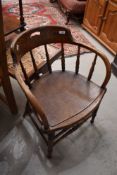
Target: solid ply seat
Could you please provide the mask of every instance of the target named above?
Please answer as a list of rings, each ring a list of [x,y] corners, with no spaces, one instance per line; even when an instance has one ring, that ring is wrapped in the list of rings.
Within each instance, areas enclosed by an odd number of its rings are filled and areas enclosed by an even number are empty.
[[[65,121],[70,119],[74,117],[73,116],[77,115],[77,120],[82,111],[83,111],[87,109],[87,113],[89,112],[88,108],[92,105],[94,109],[94,105],[96,98],[97,98],[101,99],[104,91],[98,86],[92,82],[87,83],[87,79],[81,75],[76,75],[72,72],[67,71],[63,72],[59,71],[56,71],[51,74],[47,74],[34,83],[32,88],[31,89],[32,92],[36,97],[39,101],[41,106],[42,106],[49,123],[50,127],[54,127],[60,124]],[[84,117],[83,115],[81,119]],[[47,88],[44,87],[49,87]]]
[[[24,115],[29,114],[34,124],[40,133],[48,147],[48,157],[50,158],[52,155],[53,147],[62,139],[70,134],[77,129],[91,117],[91,123],[93,123],[97,112],[103,97],[106,91],[106,86],[110,78],[111,72],[111,67],[109,62],[107,58],[101,53],[95,49],[85,45],[82,43],[76,43],[72,37],[70,30],[64,27],[58,26],[43,26],[41,27],[33,28],[25,31],[17,37],[14,41],[11,46],[11,51],[14,62],[15,68],[15,75],[18,82],[21,87],[27,98],[27,102],[25,110]],[[32,66],[34,69],[34,73],[31,80],[29,79],[22,61],[23,56],[28,52],[40,46],[44,46],[46,58],[46,63],[48,72],[41,74],[37,66],[34,57],[33,59]],[[69,44],[77,47],[78,51],[76,57],[74,72],[66,68],[66,64],[64,44]],[[54,63],[50,61],[50,55],[48,47],[49,44],[60,44],[60,54],[59,58],[61,63],[61,70],[56,70],[56,71],[52,69],[52,63]],[[94,58],[90,60],[91,64],[88,69],[89,71],[86,76],[82,75],[80,71],[80,63],[82,60],[80,50],[82,47],[88,50],[94,54]],[[105,75],[101,85],[98,85],[96,82],[92,81],[92,77],[95,72],[94,71],[98,59],[101,59],[101,63],[105,66]],[[21,65],[23,76],[18,68],[19,65]],[[86,59],[84,61],[91,58],[85,55]],[[33,112],[36,115],[32,115]]]

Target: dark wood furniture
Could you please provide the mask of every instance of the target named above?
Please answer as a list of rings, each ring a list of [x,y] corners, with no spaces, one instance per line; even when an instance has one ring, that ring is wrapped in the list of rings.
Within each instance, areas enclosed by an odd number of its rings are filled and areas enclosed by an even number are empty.
[[[2,1],[0,0],[0,86],[2,86],[5,94],[5,96],[4,97],[1,93],[0,95],[0,99],[6,103],[9,107],[12,113],[15,114],[18,112],[15,100],[12,89],[9,77],[8,67],[7,63],[6,48],[8,48],[11,42],[15,35],[14,32],[20,31],[24,31],[25,28],[24,28],[26,24],[25,25],[23,14],[22,0],[18,0],[19,4],[19,15],[20,19],[18,21],[17,17],[13,16],[7,16],[6,14],[2,14]]]
[[[18,21],[17,17],[13,16],[8,16],[5,14],[3,14],[4,24],[4,32],[5,36],[6,36],[14,32],[19,31],[17,30],[23,31],[26,29],[24,28],[26,24],[24,20],[23,11],[23,9],[22,0],[18,0],[19,4],[19,18],[20,18]]]
[[[67,28],[56,26],[42,26],[44,27],[33,28],[24,32],[18,36],[12,44],[11,49],[12,56],[14,61],[15,69],[15,74],[16,78],[25,94],[27,98],[27,103],[24,115],[29,114],[32,120],[42,136],[46,143],[48,147],[48,157],[51,157],[52,150],[56,143],[74,131],[82,125],[86,121],[91,117],[91,123],[93,123],[98,109],[102,99],[106,91],[106,86],[110,78],[111,72],[111,67],[109,62],[107,58],[102,54],[93,48],[87,46],[83,44],[74,42],[70,32]],[[28,52],[39,46],[44,47],[46,56],[48,72],[45,74],[40,74],[40,70],[37,69],[35,61],[33,62],[32,66],[34,69],[33,79],[29,79],[24,67],[25,65],[22,64],[22,56]],[[49,43],[59,43],[61,46],[61,55],[60,57],[62,70],[53,71],[49,56],[48,47]],[[79,69],[81,60],[80,57],[81,55],[79,50],[83,47],[95,54],[94,55],[94,59],[91,64],[88,75],[86,77],[81,74]],[[65,43],[74,45],[77,47],[78,51],[76,58],[75,72],[70,71],[66,68],[65,63],[65,54],[64,45]],[[93,72],[96,65],[97,59],[101,59],[105,66],[106,74],[103,81],[101,85],[98,85],[92,81]],[[21,75],[18,67],[20,64],[22,68],[23,75]],[[36,118],[32,114],[33,111]],[[26,80],[24,83],[24,76]]]
[[[0,1],[0,86],[2,86],[5,94],[5,95],[4,97],[1,93],[0,95],[0,99],[6,103],[9,107],[12,113],[15,114],[17,113],[17,108],[15,100],[12,89],[9,77],[8,69],[7,65],[6,50],[5,40],[4,36],[3,23],[2,8],[1,0]]]
[[[14,28],[14,31],[19,25],[19,20],[15,17],[17,16],[9,16],[5,14],[3,14],[3,20],[4,24],[3,22],[4,27],[4,31],[5,35],[9,35],[7,33],[11,32]]]
[[[84,12],[85,10],[86,0],[57,0],[58,3],[62,11],[66,14],[67,18],[66,24],[68,24],[71,17],[75,17],[73,16],[78,17],[76,18],[80,20],[83,19]]]
[[[116,54],[117,52],[117,0],[87,0],[87,1],[84,18],[83,23],[83,27],[89,32],[97,39],[108,49],[114,54]]]

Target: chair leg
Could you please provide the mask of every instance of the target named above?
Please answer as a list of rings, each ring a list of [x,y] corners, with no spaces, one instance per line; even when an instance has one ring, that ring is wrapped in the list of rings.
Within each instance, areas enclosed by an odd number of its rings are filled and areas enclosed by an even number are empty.
[[[92,116],[90,123],[91,121],[91,124],[93,124],[98,111],[99,107],[99,105],[93,113]]]
[[[52,157],[52,153],[53,149],[52,145],[48,145],[48,152],[47,156],[50,160]]]
[[[70,12],[66,12],[67,20],[65,24],[66,25],[69,23],[70,19]]]
[[[48,152],[47,156],[49,159],[52,158],[53,144],[54,133],[52,133],[48,135]]]

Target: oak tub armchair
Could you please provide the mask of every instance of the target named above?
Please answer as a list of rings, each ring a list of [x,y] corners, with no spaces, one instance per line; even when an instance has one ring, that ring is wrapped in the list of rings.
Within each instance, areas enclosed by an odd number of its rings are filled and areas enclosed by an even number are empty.
[[[52,154],[53,147],[62,139],[77,129],[85,122],[91,117],[91,123],[93,123],[98,109],[104,95],[106,91],[106,86],[110,78],[111,69],[110,64],[108,60],[105,56],[95,49],[80,43],[76,43],[73,39],[70,31],[66,28],[58,26],[43,26],[41,27],[33,28],[25,31],[16,38],[12,44],[11,49],[12,56],[14,61],[15,71],[15,76],[27,98],[27,103],[25,113],[29,114],[36,127],[39,131],[44,140],[47,145],[48,149],[48,157],[50,158]],[[25,81],[19,71],[18,66],[22,60],[22,56],[35,48],[42,46],[45,48],[46,59],[47,61],[48,72],[44,74],[40,74],[39,70],[34,72],[33,80],[30,81],[22,64],[22,68],[24,76],[27,81]],[[88,74],[87,77],[81,75],[79,67],[80,67],[80,57],[81,55],[80,50],[82,47],[87,49],[94,53],[95,56]],[[62,70],[52,71],[52,65],[50,62],[48,48],[48,44],[52,43],[59,43],[61,47],[61,55],[59,58],[61,61],[61,66]],[[78,52],[76,57],[75,72],[70,71],[66,69],[65,62],[65,51],[64,47],[65,43],[77,46]],[[91,80],[93,75],[94,67],[95,69],[97,59],[101,59],[105,66],[106,74],[104,80],[100,86],[95,83]],[[32,111],[35,115],[36,119],[32,115]]]

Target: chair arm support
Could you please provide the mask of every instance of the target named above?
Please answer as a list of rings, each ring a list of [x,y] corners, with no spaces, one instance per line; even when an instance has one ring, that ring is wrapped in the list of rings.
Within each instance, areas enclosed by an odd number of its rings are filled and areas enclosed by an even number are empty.
[[[87,46],[82,43],[78,43],[75,42],[71,44],[79,45],[79,47],[82,47],[87,49],[93,52],[94,53],[98,55],[96,56],[100,56],[100,57],[104,63],[106,70],[106,74],[103,82],[101,86],[101,88],[106,88],[106,84],[107,86],[109,79],[110,81],[111,73],[111,65],[107,57],[102,53],[98,50],[95,50],[93,47]]]
[[[18,66],[16,64],[15,69],[15,76],[20,86],[24,92],[26,96],[30,102],[30,103],[34,108],[35,110],[36,108],[36,113],[37,111],[40,116],[43,122],[46,129],[50,128],[49,127],[48,120],[47,122],[46,116],[42,108],[39,103],[35,97],[31,92],[29,88],[24,82],[24,81],[21,76],[18,70]]]

